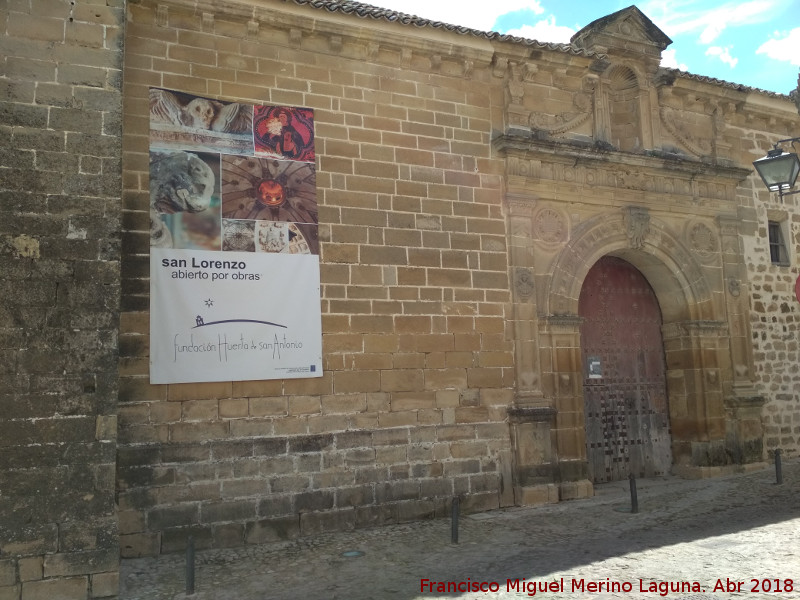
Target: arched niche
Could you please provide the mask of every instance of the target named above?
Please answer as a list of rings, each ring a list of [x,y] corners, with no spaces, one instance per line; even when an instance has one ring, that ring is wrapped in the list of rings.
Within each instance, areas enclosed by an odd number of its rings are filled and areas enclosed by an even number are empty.
[[[621,65],[616,65],[609,70],[608,77],[608,104],[611,135],[610,143],[620,150],[630,152],[638,150],[642,147],[641,120],[642,116],[639,101],[640,87],[638,79],[631,68]]]

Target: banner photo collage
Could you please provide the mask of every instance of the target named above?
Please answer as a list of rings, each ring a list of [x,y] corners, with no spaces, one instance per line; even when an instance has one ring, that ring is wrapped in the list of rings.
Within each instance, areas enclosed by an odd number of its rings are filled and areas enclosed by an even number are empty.
[[[226,102],[158,88],[150,88],[150,245],[151,305],[150,382],[170,383],[318,377],[322,375],[319,249],[313,114],[312,109]]]

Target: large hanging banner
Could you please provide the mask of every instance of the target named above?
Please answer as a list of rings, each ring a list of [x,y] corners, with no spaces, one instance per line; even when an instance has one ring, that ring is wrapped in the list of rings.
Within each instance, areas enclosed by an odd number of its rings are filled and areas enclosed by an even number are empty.
[[[174,383],[320,377],[322,373],[318,222],[316,195],[313,113],[310,109],[228,103],[152,87],[150,101],[150,383]]]

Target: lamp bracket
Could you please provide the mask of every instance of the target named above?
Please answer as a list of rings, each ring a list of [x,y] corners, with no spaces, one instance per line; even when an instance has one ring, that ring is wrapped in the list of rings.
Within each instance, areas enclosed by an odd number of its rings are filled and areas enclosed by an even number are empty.
[[[767,152],[767,156],[757,160],[753,164],[767,187],[770,191],[776,186],[779,194],[781,203],[783,203],[784,196],[792,195],[800,191],[784,192],[784,189],[792,189],[800,169],[800,161],[797,154],[781,150],[778,145],[789,142],[794,150],[795,142],[800,141],[800,137],[793,137],[779,140],[775,142],[774,147]]]
[[[777,149],[779,144],[790,142],[792,143],[792,146],[794,146],[794,142],[800,141],[800,137],[795,137],[793,138],[781,139],[774,143],[774,149]]]

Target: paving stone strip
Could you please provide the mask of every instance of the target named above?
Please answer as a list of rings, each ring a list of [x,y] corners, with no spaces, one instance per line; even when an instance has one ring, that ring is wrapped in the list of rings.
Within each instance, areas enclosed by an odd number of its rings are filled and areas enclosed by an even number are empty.
[[[332,600],[389,599],[408,600],[440,598],[486,599],[538,597],[559,600],[629,598],[694,600],[748,598],[800,599],[800,460],[783,461],[784,484],[777,486],[772,466],[749,473],[702,480],[683,480],[676,477],[638,481],[639,513],[631,514],[628,481],[600,485],[594,498],[538,507],[514,508],[461,516],[458,544],[452,544],[449,518],[307,537],[289,542],[216,550],[203,550],[196,553],[196,593],[188,597],[200,600]],[[173,554],[152,558],[128,559],[121,562],[121,600],[176,600],[185,598],[184,555]],[[348,550],[364,554],[352,557],[344,556]]]

